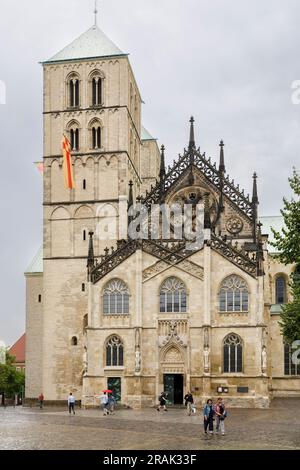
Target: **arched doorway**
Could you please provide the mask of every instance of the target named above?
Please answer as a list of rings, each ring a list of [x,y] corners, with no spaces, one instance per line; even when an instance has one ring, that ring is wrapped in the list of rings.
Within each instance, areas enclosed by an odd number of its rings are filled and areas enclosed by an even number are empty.
[[[185,373],[184,360],[182,354],[180,350],[177,346],[173,345],[169,345],[162,353],[161,368],[163,375],[163,384],[164,390],[167,395],[167,400],[170,405],[183,405],[185,378]]]

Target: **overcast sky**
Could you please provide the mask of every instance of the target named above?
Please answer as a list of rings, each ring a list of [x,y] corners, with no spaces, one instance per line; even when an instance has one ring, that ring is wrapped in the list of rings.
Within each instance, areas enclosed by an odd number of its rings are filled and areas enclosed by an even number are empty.
[[[218,146],[220,139],[225,139],[227,171],[247,192],[251,190],[251,175],[256,170],[259,174],[260,210],[261,215],[278,215],[282,204],[282,196],[289,195],[288,178],[294,165],[299,168],[300,134],[300,106],[292,104],[292,82],[300,78],[300,0],[102,0],[99,6],[99,22],[102,29],[124,52],[128,52],[144,100],[143,121],[146,128],[166,146],[168,158],[171,162],[188,142],[188,119],[193,114],[196,120],[196,141],[213,159],[218,158]],[[94,0],[0,0],[0,80],[5,82],[7,88],[6,105],[0,105],[0,149],[1,169],[0,200],[2,221],[0,234],[1,270],[0,338],[11,344],[25,329],[25,285],[23,273],[42,242],[42,180],[32,163],[42,159],[42,69],[38,62],[49,58],[91,26],[93,22]]]

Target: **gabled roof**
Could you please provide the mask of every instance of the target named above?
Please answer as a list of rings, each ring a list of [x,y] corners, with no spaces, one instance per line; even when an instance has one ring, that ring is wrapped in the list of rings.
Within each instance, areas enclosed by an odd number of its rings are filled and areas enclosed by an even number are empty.
[[[28,274],[36,274],[43,273],[43,247],[41,246],[37,253],[30,264],[25,273],[25,275]]]
[[[141,140],[144,141],[157,141],[157,139],[152,136],[147,130],[146,128],[142,126],[141,135]]]
[[[49,63],[79,60],[97,58],[119,56],[124,56],[128,55],[121,51],[104,33],[98,26],[94,26],[88,30],[59,52],[49,59],[44,62],[45,64]]]
[[[27,335],[23,334],[12,347],[8,351],[10,355],[15,356],[15,363],[24,363],[25,361],[25,348],[26,336]]]

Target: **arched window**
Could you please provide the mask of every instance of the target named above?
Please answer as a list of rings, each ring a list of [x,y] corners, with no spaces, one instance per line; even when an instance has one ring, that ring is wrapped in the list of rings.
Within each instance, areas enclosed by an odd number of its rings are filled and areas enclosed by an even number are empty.
[[[294,363],[293,359],[293,355],[296,351],[297,350],[293,350],[290,344],[285,344],[284,347],[284,374],[290,376],[294,376],[292,375],[299,376],[300,374],[300,364],[298,364]],[[296,354],[298,359],[299,356]]]
[[[78,151],[79,149],[79,129],[77,128],[71,128],[70,131],[70,136],[71,150],[74,151]]]
[[[92,105],[95,106],[101,106],[102,104],[102,78],[99,76],[95,76],[92,80]]]
[[[187,299],[186,288],[183,282],[175,277],[169,277],[163,284],[160,291],[160,313],[186,313],[187,309]]]
[[[72,75],[69,79],[69,86],[68,84],[69,90],[69,107],[79,107],[80,101],[80,86],[79,79],[77,75]]]
[[[83,330],[85,330],[88,326],[88,316],[86,313],[83,318]]]
[[[286,303],[286,281],[284,277],[282,276],[280,276],[276,278],[276,298],[275,300],[276,304],[282,304]]]
[[[247,284],[240,276],[233,275],[226,278],[222,283],[221,288],[219,294],[219,308],[220,312],[248,312],[249,306],[249,293]]]
[[[223,346],[224,349],[223,354],[223,363],[224,361],[223,367],[224,373],[241,373],[243,369],[243,358],[242,360],[243,352],[242,341],[240,337],[234,334],[231,334],[225,338]]]
[[[101,148],[101,129],[100,125],[94,125],[92,128],[92,148],[96,150]]]
[[[78,344],[78,340],[76,336],[74,336],[73,338],[72,336],[71,343],[72,346],[77,346]]]
[[[123,344],[121,340],[118,336],[112,336],[108,341],[106,347],[106,366],[108,367],[112,367],[123,366],[124,364],[124,360],[123,353],[124,351]]]
[[[104,290],[103,303],[103,313],[107,315],[122,314],[129,314],[129,291],[127,285],[121,280],[116,279],[109,282],[106,286]]]

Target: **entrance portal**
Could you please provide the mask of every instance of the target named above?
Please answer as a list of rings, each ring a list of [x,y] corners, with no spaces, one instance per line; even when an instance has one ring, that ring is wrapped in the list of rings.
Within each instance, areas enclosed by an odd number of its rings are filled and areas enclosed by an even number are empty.
[[[165,374],[164,377],[164,390],[167,395],[167,399],[169,404],[174,405],[182,405],[183,403],[183,389],[184,379],[183,375],[177,374]]]

